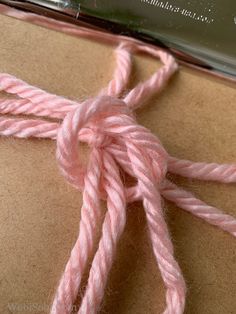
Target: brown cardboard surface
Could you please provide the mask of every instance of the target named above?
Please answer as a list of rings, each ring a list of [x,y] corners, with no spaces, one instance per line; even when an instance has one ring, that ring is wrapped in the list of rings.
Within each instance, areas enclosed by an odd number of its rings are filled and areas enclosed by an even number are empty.
[[[10,138],[0,138],[0,245],[1,249],[0,302],[0,313],[46,313],[51,301],[60,276],[77,235],[80,216],[81,195],[65,182],[58,170],[55,158],[55,142],[48,140],[22,140]],[[234,87],[226,85],[207,76],[182,68],[162,93],[156,97],[144,108],[138,111],[138,121],[158,135],[170,154],[181,158],[211,162],[236,162],[235,132],[236,128],[236,91]],[[12,74],[51,92],[73,98],[82,99],[96,94],[112,77],[114,62],[113,47],[82,39],[78,39],[0,15],[0,71]],[[175,247],[176,256],[183,271],[188,287],[186,314],[236,314],[236,239],[220,230],[207,224],[169,203],[165,202],[166,218],[168,222]],[[106,293],[102,313],[121,314],[154,314],[163,312],[165,301],[165,291],[150,246],[145,219],[141,203],[136,203],[128,206],[128,221],[125,232],[121,239]],[[236,185],[209,183],[172,177],[178,184],[192,191],[206,202],[221,208],[226,212],[236,216]],[[159,64],[156,60],[141,55],[135,58],[133,83],[150,76]]]

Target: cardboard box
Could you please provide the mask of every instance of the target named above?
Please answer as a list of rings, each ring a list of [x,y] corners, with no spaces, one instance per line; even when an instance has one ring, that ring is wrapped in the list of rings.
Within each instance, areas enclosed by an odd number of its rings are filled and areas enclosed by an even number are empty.
[[[58,171],[55,155],[56,143],[50,140],[40,140],[36,139],[24,140],[0,137],[0,200],[1,204],[0,219],[1,274],[0,281],[0,313],[47,313],[59,279],[77,236],[80,216],[81,194],[66,183]],[[235,87],[196,72],[181,68],[161,94],[153,98],[146,107],[137,112],[139,122],[153,131],[161,140],[170,154],[177,157],[197,161],[225,163],[236,163],[236,143],[235,139],[236,125]],[[0,14],[0,71],[12,74],[50,92],[76,99],[82,100],[97,94],[100,89],[106,85],[112,76],[115,63],[113,47],[84,39],[80,39],[4,16]],[[165,200],[164,209],[174,244],[176,256],[183,271],[188,287],[186,314],[233,314],[236,310],[236,240],[231,236],[183,211]],[[165,290],[150,245],[142,204],[138,202],[128,206],[128,220],[125,232],[121,239],[106,292],[102,313],[121,314],[151,314],[162,313],[165,305]],[[171,176],[178,185],[192,191],[203,200],[236,217],[236,201],[235,184],[230,185],[204,182]],[[135,56],[132,85],[150,76],[160,64],[157,60],[142,56]],[[87,153],[85,148],[80,154]]]

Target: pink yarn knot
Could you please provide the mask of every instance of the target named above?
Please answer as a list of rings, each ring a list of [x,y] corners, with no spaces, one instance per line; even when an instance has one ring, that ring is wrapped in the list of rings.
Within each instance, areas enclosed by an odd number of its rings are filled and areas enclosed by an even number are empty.
[[[87,143],[91,147],[97,150],[100,155],[101,161],[107,153],[124,171],[137,178],[140,176],[140,171],[148,171],[156,183],[157,188],[165,178],[167,170],[168,155],[157,137],[144,127],[139,125],[135,118],[133,113],[127,105],[125,101],[111,96],[97,96],[99,97],[89,99],[80,104],[66,115],[58,132],[57,143],[57,155],[60,167],[67,180],[78,188],[83,190],[84,186],[84,179],[87,171],[83,167],[79,159],[79,149],[78,151],[79,140]],[[132,201],[131,193],[137,195],[140,193],[140,183],[132,188],[126,189],[126,193],[127,201]],[[120,152],[124,153],[122,157],[125,163],[117,158]]]

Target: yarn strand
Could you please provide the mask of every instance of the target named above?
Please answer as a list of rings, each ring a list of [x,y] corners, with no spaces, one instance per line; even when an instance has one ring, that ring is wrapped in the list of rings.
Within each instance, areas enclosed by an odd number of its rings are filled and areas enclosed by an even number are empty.
[[[96,252],[90,271],[87,288],[78,314],[94,314],[98,312],[104,293],[108,277],[113,261],[118,241],[124,229],[126,220],[126,201],[123,184],[120,177],[119,171],[112,157],[105,150],[103,154],[104,168],[104,181],[105,179],[104,187],[107,194],[107,211],[102,229],[102,235],[97,252]]]
[[[133,145],[129,143],[128,153],[130,160],[133,160],[132,165],[135,175],[138,179],[138,184],[143,200],[143,204],[146,214],[153,250],[164,282],[167,289],[166,298],[167,307],[164,313],[178,314],[183,313],[185,302],[185,289],[186,291],[184,280],[180,269],[174,257],[174,251],[163,215],[161,203],[161,198],[156,181],[152,174],[152,170],[145,161],[142,150],[141,152]]]
[[[220,210],[212,206],[207,205],[202,201],[198,199],[191,193],[183,190],[184,189],[179,188],[173,183],[167,180],[166,180],[164,184],[164,188],[162,190],[162,195],[168,200],[175,203],[179,207],[187,211],[211,224],[220,228],[236,237],[236,219],[228,214],[225,214]]]
[[[236,182],[236,164],[218,164],[216,163],[192,162],[188,160],[181,160],[176,158],[170,157],[168,166],[170,172],[183,176],[196,179],[203,180],[212,181],[216,181],[224,183],[232,183]]]
[[[59,313],[64,314],[71,313],[74,301],[76,299],[80,286],[83,274],[87,265],[87,262],[94,248],[95,234],[97,226],[97,222],[99,221],[101,214],[99,192],[98,194],[101,177],[101,163],[100,154],[96,148],[92,150],[89,163],[87,169],[87,173],[85,179],[83,195],[83,205],[81,209],[81,217],[78,238],[71,252],[70,256],[59,284],[52,308],[51,313]]]

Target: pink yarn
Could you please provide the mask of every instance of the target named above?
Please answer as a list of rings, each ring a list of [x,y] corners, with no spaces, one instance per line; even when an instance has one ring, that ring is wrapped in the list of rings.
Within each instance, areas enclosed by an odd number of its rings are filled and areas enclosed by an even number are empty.
[[[51,314],[61,314],[70,313],[79,291],[82,278],[90,256],[95,248],[95,236],[100,216],[100,199],[106,200],[107,210],[102,227],[102,235],[91,265],[86,289],[82,299],[78,313],[83,314],[93,314],[99,311],[118,242],[126,224],[126,204],[138,200],[142,200],[146,216],[154,254],[166,288],[166,308],[163,314],[180,314],[184,312],[186,287],[181,271],[174,257],[174,251],[162,210],[161,196],[206,221],[236,236],[236,219],[211,206],[209,206],[167,180],[166,175],[167,171],[191,178],[229,183],[236,182],[236,164],[229,165],[209,164],[176,159],[168,155],[158,138],[147,129],[138,124],[132,111],[141,105],[161,89],[176,70],[177,65],[173,57],[162,51],[143,44],[135,40],[129,41],[119,36],[120,43],[116,49],[117,66],[108,87],[102,90],[97,97],[86,100],[81,103],[48,93],[30,85],[8,74],[0,73],[0,90],[19,97],[12,99],[0,99],[0,114],[32,115],[63,120],[51,123],[47,120],[10,118],[2,116],[0,120],[0,134],[4,136],[49,138],[57,140],[57,160],[61,171],[68,182],[83,193],[83,203],[78,237],[60,280],[51,308]],[[131,71],[131,53],[144,52],[161,59],[164,64],[150,79],[136,86],[123,97],[122,94],[127,85]],[[25,19],[36,19],[57,27],[69,28],[80,35],[116,42],[118,38],[98,32],[72,26],[26,13]],[[86,142],[92,148],[86,168],[82,165],[79,155],[79,142]],[[121,179],[119,167],[135,178],[137,183],[132,187],[126,187]],[[22,18],[23,13],[0,6],[2,12]]]

